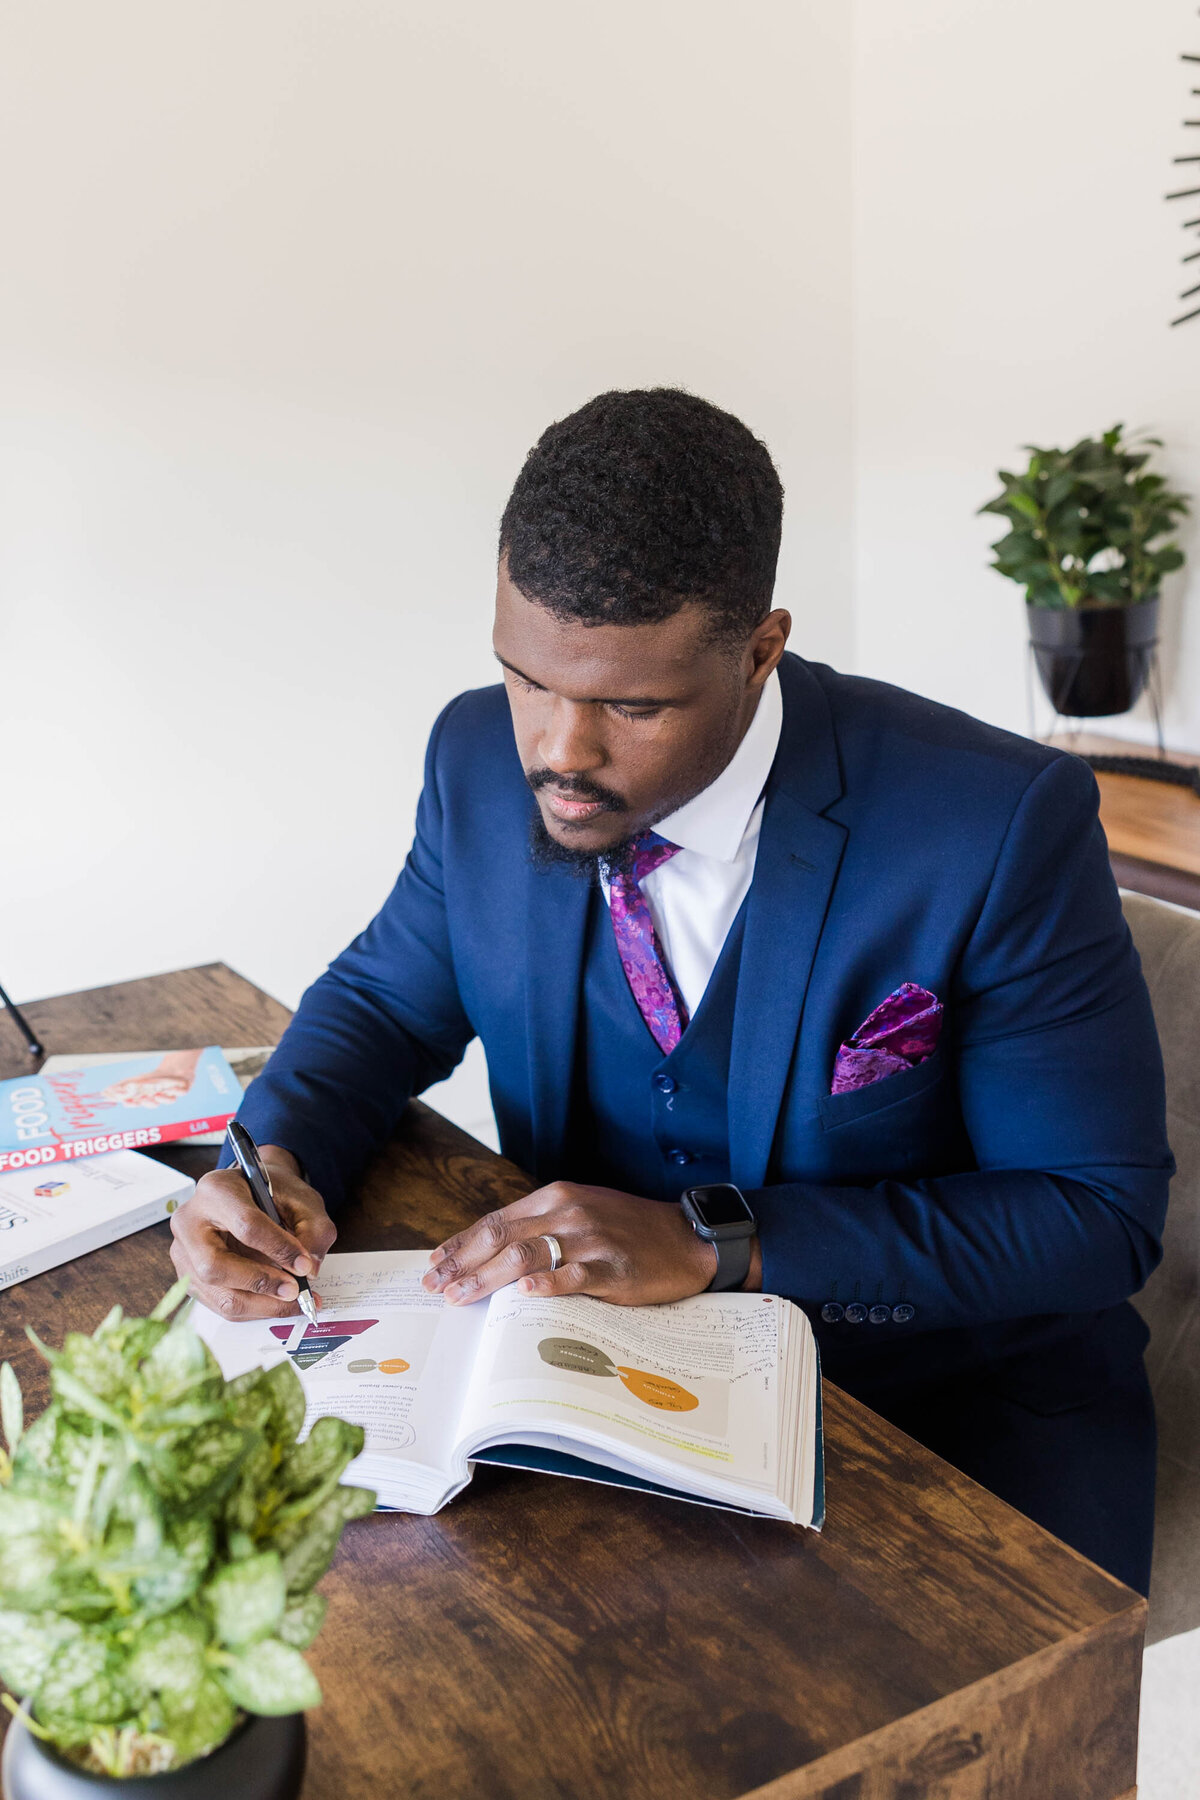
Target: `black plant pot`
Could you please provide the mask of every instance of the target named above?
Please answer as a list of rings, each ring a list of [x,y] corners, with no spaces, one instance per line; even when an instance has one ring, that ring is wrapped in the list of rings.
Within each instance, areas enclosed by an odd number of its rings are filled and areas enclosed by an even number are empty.
[[[33,1736],[18,1718],[11,1722],[5,1739],[0,1767],[4,1800],[119,1800],[200,1800],[297,1800],[303,1780],[306,1746],[304,1714],[276,1717],[250,1716],[216,1751],[176,1771],[155,1775],[118,1778],[85,1772]]]
[[[1125,713],[1135,704],[1147,681],[1158,636],[1158,596],[1132,606],[1087,605],[1060,609],[1027,607],[1031,642],[1041,683],[1057,713],[1073,717],[1097,717]]]

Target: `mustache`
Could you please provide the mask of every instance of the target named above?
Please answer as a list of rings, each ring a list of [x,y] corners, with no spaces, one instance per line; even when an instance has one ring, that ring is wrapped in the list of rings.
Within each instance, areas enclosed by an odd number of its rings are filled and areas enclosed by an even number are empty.
[[[611,811],[626,811],[624,800],[611,790],[585,776],[561,777],[545,767],[524,771],[529,786],[535,794],[545,787],[551,787],[565,797],[581,801],[601,804]]]

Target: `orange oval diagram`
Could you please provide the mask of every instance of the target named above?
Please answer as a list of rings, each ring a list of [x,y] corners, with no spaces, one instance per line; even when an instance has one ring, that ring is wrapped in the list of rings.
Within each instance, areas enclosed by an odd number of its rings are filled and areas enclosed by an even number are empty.
[[[656,1409],[680,1412],[693,1411],[699,1404],[699,1398],[670,1379],[632,1368],[618,1366],[617,1372],[623,1383],[637,1398]]]
[[[378,1369],[384,1373],[400,1373],[408,1370],[410,1366],[409,1362],[399,1358],[389,1358],[378,1363]]]

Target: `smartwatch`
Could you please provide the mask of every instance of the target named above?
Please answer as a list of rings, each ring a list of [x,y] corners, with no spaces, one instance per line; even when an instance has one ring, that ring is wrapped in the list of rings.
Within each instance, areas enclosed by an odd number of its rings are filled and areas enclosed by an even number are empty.
[[[719,1183],[684,1190],[680,1203],[697,1236],[712,1244],[717,1254],[717,1269],[707,1291],[724,1291],[742,1286],[749,1271],[752,1239],[758,1229],[756,1219],[741,1190],[731,1183]]]

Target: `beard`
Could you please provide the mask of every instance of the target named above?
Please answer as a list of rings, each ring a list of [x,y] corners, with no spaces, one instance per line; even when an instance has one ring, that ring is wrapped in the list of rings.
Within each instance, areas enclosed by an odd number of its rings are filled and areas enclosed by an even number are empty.
[[[531,864],[538,873],[564,872],[598,886],[602,870],[607,874],[620,869],[631,871],[637,839],[627,839],[603,851],[585,850],[560,843],[547,830],[540,809],[535,806],[530,819],[528,851]]]
[[[547,829],[540,808],[536,804],[530,817],[529,854],[533,868],[542,873],[564,871],[588,882],[598,883],[601,871],[632,858],[633,839],[626,840],[606,850],[576,848],[560,842]],[[595,800],[614,812],[625,810],[620,797],[610,790],[585,777],[575,779],[565,784],[545,768],[526,772],[526,778],[534,795],[543,787],[551,784],[581,800]]]
[[[631,877],[637,846],[651,826],[643,826],[638,833],[602,850],[587,850],[563,844],[553,837],[546,828],[540,809],[535,803],[529,822],[528,855],[534,870],[539,873],[565,872],[598,887],[602,872],[607,878],[622,871]]]

